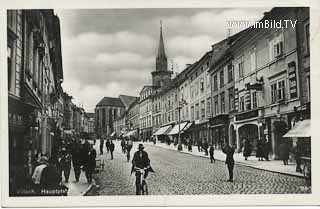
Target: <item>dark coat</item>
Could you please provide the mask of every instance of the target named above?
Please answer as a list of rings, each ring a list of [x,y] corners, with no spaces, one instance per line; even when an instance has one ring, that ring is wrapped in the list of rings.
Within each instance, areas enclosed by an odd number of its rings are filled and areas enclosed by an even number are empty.
[[[111,152],[113,152],[115,147],[116,146],[112,143],[110,143],[109,148]]]
[[[148,156],[147,152],[143,151],[136,151],[134,154],[132,162],[132,166],[131,173],[134,171],[134,167],[143,168],[149,167],[149,169],[147,169],[147,172],[154,172],[154,171],[150,165],[150,160]]]
[[[264,149],[264,143],[260,140],[259,139],[257,146],[256,157],[264,157],[264,152],[263,147]]]
[[[279,148],[280,154],[280,159],[283,160],[287,160],[289,159],[289,155],[290,151],[289,147],[286,143],[282,143]]]
[[[213,155],[214,153],[214,147],[212,146],[211,145],[209,151],[210,155]]]
[[[58,168],[51,164],[48,164],[50,165],[45,168],[44,169],[41,175],[40,184],[45,188],[57,188],[62,180],[61,174]]]
[[[244,146],[243,155],[244,157],[248,157],[251,156],[252,148],[251,142],[247,140],[244,141]]]
[[[234,165],[234,159],[233,157],[235,150],[233,147],[228,147],[230,146],[226,147],[226,145],[222,150],[226,155],[226,159],[225,164],[232,165]]]
[[[94,170],[96,166],[96,151],[97,150],[93,149],[90,151],[89,152],[87,156],[87,162],[85,167],[87,167],[84,169],[93,170]]]

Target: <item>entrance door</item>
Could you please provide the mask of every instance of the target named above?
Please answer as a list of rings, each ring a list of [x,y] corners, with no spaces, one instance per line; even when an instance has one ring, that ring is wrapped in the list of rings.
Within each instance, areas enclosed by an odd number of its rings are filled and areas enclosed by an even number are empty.
[[[240,144],[241,148],[243,147],[243,143],[242,142],[246,139],[250,141],[252,146],[253,150],[256,150],[257,144],[258,139],[259,141],[258,130],[258,126],[254,124],[248,124],[241,126],[239,129],[239,137],[241,145]]]

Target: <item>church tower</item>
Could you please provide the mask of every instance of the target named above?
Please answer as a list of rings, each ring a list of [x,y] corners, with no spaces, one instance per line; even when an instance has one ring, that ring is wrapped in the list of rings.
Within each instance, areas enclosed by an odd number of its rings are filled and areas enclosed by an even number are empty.
[[[152,72],[151,71],[152,77],[152,85],[155,86],[163,86],[165,82],[171,79],[171,76],[172,72],[170,71],[168,71],[167,58],[165,53],[165,49],[164,44],[162,30],[162,24],[160,20],[160,37],[159,41],[157,57],[156,58],[156,70]]]

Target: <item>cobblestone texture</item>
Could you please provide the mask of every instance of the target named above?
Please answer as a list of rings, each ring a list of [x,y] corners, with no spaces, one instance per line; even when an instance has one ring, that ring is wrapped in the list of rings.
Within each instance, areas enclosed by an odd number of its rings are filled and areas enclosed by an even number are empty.
[[[148,153],[155,173],[150,173],[147,179],[150,194],[159,195],[168,195],[172,194],[177,195],[217,194],[294,194],[305,193],[303,187],[305,183],[304,179],[296,177],[250,168],[245,166],[235,165],[234,174],[234,182],[232,183],[226,181],[228,177],[228,172],[224,162],[218,161],[211,164],[208,159],[161,148],[146,145],[145,149]],[[116,142],[116,149],[114,155],[114,160],[110,160],[110,156],[105,153],[103,156],[98,156],[105,159],[105,170],[95,175],[95,179],[99,187],[89,192],[88,195],[135,195],[135,177],[133,173],[130,177],[131,163],[126,162],[126,156],[121,153],[120,143]],[[135,144],[132,151],[136,151],[137,144]]]

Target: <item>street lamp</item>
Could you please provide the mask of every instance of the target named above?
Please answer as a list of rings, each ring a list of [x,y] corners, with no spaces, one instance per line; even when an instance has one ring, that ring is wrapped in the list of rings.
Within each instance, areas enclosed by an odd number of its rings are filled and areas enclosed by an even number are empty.
[[[181,120],[180,113],[181,110],[184,105],[187,105],[187,102],[182,98],[180,102],[179,100],[178,107],[178,115],[179,125],[178,140],[178,151],[182,151],[182,147],[180,134],[181,128],[180,129],[181,124]]]

